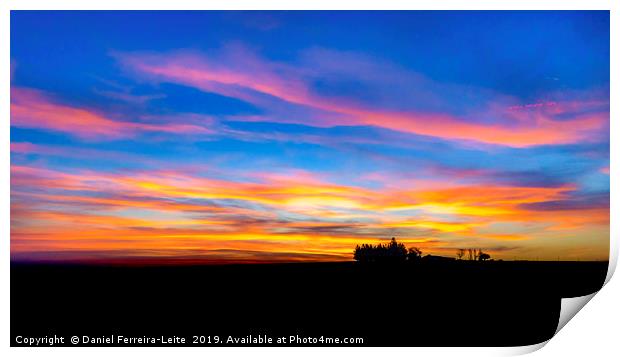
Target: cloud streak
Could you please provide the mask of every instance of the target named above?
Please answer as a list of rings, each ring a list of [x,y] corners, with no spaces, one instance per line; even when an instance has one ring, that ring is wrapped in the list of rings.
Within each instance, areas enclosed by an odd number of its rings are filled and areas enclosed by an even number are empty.
[[[31,89],[12,87],[11,92],[11,123],[13,127],[43,129],[70,134],[85,140],[110,140],[131,138],[141,133],[154,132],[173,134],[208,134],[213,132],[207,128],[197,125],[180,123],[144,123],[115,120],[103,114],[90,110],[59,103],[43,92]]]
[[[292,123],[321,127],[346,126],[371,126],[413,134],[435,137],[447,140],[471,141],[489,144],[522,147],[573,143],[587,140],[605,130],[609,120],[608,111],[588,112],[589,103],[576,101],[555,103],[551,106],[525,106],[530,112],[526,115],[514,110],[515,106],[507,107],[499,112],[491,102],[488,111],[479,114],[496,116],[495,123],[482,123],[445,113],[416,111],[402,112],[370,107],[352,99],[345,100],[337,98],[321,96],[313,90],[311,85],[322,73],[308,73],[291,65],[265,60],[242,48],[237,47],[212,56],[196,53],[176,52],[165,54],[135,54],[127,53],[115,55],[122,65],[138,75],[160,82],[171,82],[194,87],[206,91],[241,99],[262,107],[268,106],[275,99],[321,112],[301,120],[291,117],[282,118],[278,115],[253,116],[247,120]],[[570,119],[557,120],[553,114],[562,113]],[[404,90],[400,95],[406,98],[408,94]]]
[[[529,240],[529,234],[486,232],[486,227],[498,222],[525,224],[543,223],[551,230],[576,229],[583,227],[608,224],[608,212],[604,206],[574,206],[570,208],[557,204],[564,201],[570,206],[574,186],[550,187],[464,186],[449,188],[401,189],[390,188],[372,189],[331,183],[304,171],[286,175],[256,174],[251,182],[215,179],[180,171],[141,171],[105,174],[85,171],[69,173],[42,168],[13,165],[12,170],[12,246],[14,252],[68,249],[79,251],[121,250],[138,254],[141,250],[176,251],[199,249],[207,252],[225,247],[297,254],[321,254],[330,258],[350,259],[350,246],[362,242],[376,242],[378,237],[399,236],[405,243],[419,245],[429,252],[446,246],[450,240],[469,239],[473,236],[487,240],[482,246],[491,247],[497,241]]]

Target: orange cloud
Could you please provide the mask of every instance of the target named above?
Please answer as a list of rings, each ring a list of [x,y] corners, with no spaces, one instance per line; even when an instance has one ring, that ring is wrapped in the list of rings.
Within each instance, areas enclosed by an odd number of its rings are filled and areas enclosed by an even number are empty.
[[[372,189],[333,184],[321,178],[302,172],[293,173],[289,176],[269,174],[256,174],[253,182],[240,182],[203,177],[182,172],[157,170],[116,173],[78,172],[69,173],[33,167],[12,165],[11,209],[12,252],[57,250],[86,251],[118,250],[135,253],[156,251],[160,254],[205,254],[221,249],[312,255],[317,259],[350,259],[350,251],[355,244],[376,241],[395,235],[407,244],[419,246],[428,252],[438,252],[451,246],[479,244],[478,237],[490,242],[523,242],[540,233],[561,234],[568,229],[609,225],[609,212],[604,208],[582,208],[538,211],[526,209],[527,204],[561,200],[574,190],[572,186],[550,187],[467,186],[440,188],[398,189],[393,187]],[[546,228],[532,232],[527,231],[501,234],[484,232],[484,228],[495,222],[512,222],[525,226],[540,224]]]

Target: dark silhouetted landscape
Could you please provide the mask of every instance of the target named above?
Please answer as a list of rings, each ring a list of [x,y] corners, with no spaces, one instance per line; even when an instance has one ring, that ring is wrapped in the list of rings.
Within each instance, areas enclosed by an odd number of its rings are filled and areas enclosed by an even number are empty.
[[[164,266],[159,265],[11,264],[11,336],[55,333],[69,335],[149,334],[164,335],[256,335],[351,336],[364,338],[363,346],[471,346],[486,345],[507,346],[539,343],[552,337],[557,326],[561,297],[575,297],[595,292],[603,285],[608,262],[476,261],[422,258],[415,263],[364,264],[359,262]]]

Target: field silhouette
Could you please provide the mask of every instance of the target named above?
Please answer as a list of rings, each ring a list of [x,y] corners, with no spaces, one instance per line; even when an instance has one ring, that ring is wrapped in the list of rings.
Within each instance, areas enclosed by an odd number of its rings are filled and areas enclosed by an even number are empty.
[[[593,293],[603,285],[608,262],[579,262],[475,261],[440,259],[420,259],[414,264],[406,262],[371,264],[357,262],[317,263],[154,266],[123,266],[72,264],[11,264],[11,332],[13,345],[15,336],[53,333],[69,335],[200,335],[237,336],[253,334],[352,337],[364,337],[363,346],[509,346],[539,343],[552,337],[557,327],[561,297],[573,297]]]

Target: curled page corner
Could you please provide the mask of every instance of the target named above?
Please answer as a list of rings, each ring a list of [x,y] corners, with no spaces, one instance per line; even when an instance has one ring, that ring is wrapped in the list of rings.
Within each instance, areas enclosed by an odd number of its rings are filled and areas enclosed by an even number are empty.
[[[561,307],[558,325],[554,334],[554,336],[596,295],[597,291],[591,294],[578,297],[568,298],[561,298]],[[527,346],[517,347],[508,355],[525,355],[536,351],[544,347],[550,340],[550,339],[539,343]]]
[[[558,333],[590,300],[595,296],[597,292],[591,294],[578,297],[568,298],[562,298],[561,303],[561,307],[559,320],[557,328],[554,335]]]
[[[542,348],[547,344],[549,340],[547,340],[536,344],[524,346],[514,347],[511,348],[506,355],[511,356],[519,356],[529,354],[534,352],[537,351]]]

